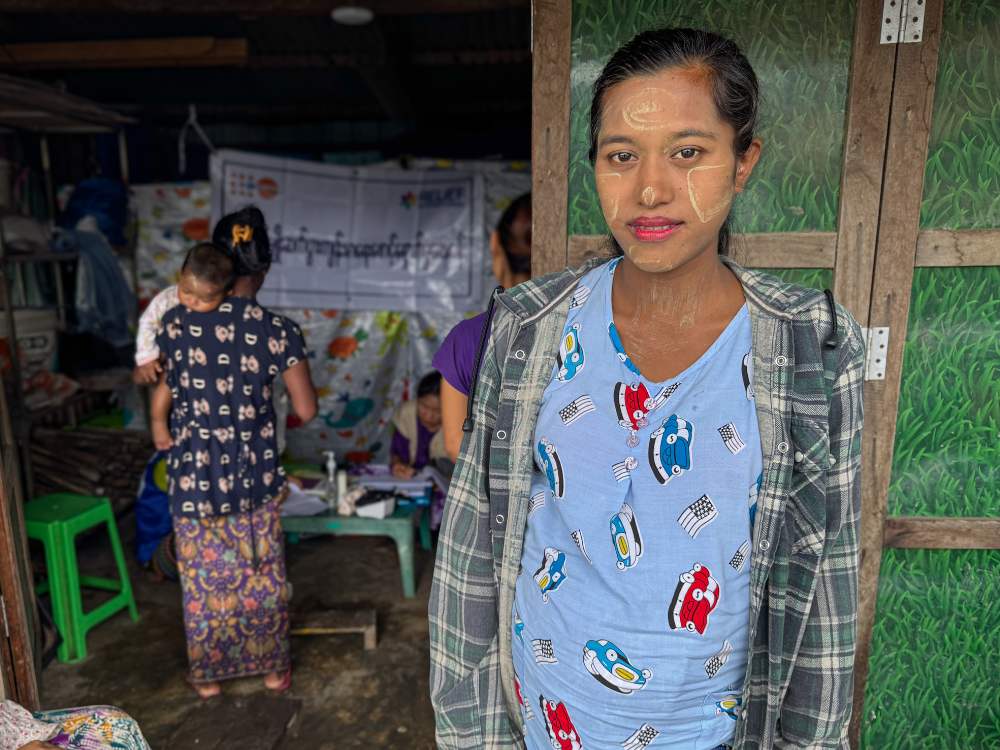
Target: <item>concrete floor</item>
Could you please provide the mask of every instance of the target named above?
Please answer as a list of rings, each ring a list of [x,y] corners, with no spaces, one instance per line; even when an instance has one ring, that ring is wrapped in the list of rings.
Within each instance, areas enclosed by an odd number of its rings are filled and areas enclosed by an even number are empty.
[[[417,548],[418,592],[414,600],[403,599],[395,549],[390,540],[376,537],[326,537],[309,539],[287,548],[288,573],[294,587],[293,613],[306,613],[327,608],[371,607],[377,610],[379,643],[375,651],[363,652],[361,635],[345,635],[292,638],[294,681],[286,701],[270,704],[260,699],[266,692],[259,679],[225,682],[223,697],[202,703],[185,681],[186,661],[179,585],[169,582],[155,583],[134,562],[131,572],[141,619],[133,624],[124,612],[95,628],[88,638],[88,659],[75,665],[52,662],[43,672],[41,689],[43,708],[113,704],[128,711],[138,722],[153,749],[187,750],[191,740],[180,741],[178,732],[197,726],[197,748],[242,748],[256,750],[383,748],[434,748],[433,715],[428,696],[427,605],[433,556]],[[113,565],[96,538],[81,544],[81,567],[96,574],[112,572]],[[134,520],[130,514],[118,521],[127,546]],[[252,714],[255,722],[233,720]],[[286,733],[285,725],[290,714],[296,715]]]

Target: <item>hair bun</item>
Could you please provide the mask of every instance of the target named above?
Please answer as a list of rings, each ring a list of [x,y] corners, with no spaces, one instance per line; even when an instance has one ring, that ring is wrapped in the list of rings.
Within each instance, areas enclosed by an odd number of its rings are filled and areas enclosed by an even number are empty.
[[[213,233],[213,241],[226,249],[233,258],[238,276],[247,276],[267,271],[271,264],[272,258],[266,223],[263,213],[255,206],[247,206],[240,210],[223,216],[217,224]]]

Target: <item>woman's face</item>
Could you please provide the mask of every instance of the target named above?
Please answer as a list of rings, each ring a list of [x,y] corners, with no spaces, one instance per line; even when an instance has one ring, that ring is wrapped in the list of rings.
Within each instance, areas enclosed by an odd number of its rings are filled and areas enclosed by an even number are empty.
[[[640,270],[655,273],[671,271],[703,253],[716,251],[719,232],[728,214],[735,193],[741,191],[759,155],[760,141],[754,141],[746,154],[738,158],[733,151],[735,130],[720,117],[712,98],[710,71],[702,68],[670,68],[650,76],[633,77],[610,88],[604,95],[602,118],[595,159],[595,181],[604,215],[611,232],[628,258]]]
[[[441,408],[440,397],[437,395],[427,395],[419,398],[417,403],[418,409],[418,417],[422,424],[431,432],[437,432],[441,426]]]

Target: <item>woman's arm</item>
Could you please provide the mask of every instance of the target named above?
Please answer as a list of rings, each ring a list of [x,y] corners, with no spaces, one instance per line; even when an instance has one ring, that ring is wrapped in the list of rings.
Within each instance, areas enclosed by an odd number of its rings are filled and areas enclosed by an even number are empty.
[[[304,424],[310,421],[317,415],[318,405],[316,392],[312,382],[308,361],[303,359],[284,371],[283,378],[294,413]]]
[[[860,458],[863,417],[862,397],[865,355],[860,330],[849,315],[841,314],[841,323],[849,332],[832,389],[829,423],[831,455],[834,461],[827,475],[827,507],[839,509],[839,529],[827,540],[816,576],[816,588],[787,690],[780,711],[779,732],[774,744],[776,748],[820,747],[827,748],[849,748],[848,735],[853,703],[853,685],[857,619],[861,496]]]
[[[446,379],[442,379],[440,396],[442,415],[442,428],[446,452],[453,462],[457,462],[464,434],[462,428],[466,417],[468,401],[467,395],[453,387]]]
[[[169,431],[168,421],[172,400],[172,394],[164,379],[162,376],[152,395],[150,408],[151,414],[151,429],[155,447],[159,450],[169,450],[172,446],[172,438]]]

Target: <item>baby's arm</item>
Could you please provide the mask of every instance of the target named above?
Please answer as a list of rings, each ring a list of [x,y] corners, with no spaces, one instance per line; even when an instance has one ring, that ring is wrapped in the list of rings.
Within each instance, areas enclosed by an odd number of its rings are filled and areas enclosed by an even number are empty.
[[[170,286],[159,293],[149,304],[139,320],[136,340],[135,369],[132,377],[137,384],[151,384],[156,382],[162,369],[159,362],[160,353],[156,341],[157,332],[164,314],[179,304],[176,286]]]
[[[173,444],[168,425],[168,421],[172,400],[172,393],[162,377],[152,395],[150,408],[151,414],[151,424],[152,434],[155,446],[159,450],[169,450]]]

